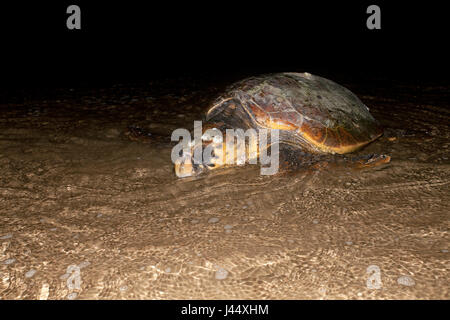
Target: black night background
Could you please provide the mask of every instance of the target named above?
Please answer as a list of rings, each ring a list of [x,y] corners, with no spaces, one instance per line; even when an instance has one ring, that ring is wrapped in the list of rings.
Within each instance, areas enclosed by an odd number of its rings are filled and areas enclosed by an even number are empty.
[[[385,1],[377,3],[382,7],[382,29],[369,31],[366,26],[368,1],[338,3],[334,2],[281,1],[264,3],[255,1],[220,1],[215,3],[174,1],[156,2],[93,1],[21,2],[2,6],[3,80],[8,85],[16,84],[75,83],[98,81],[145,81],[150,78],[204,73],[218,77],[224,74],[257,73],[292,70],[306,70],[368,77],[375,76],[393,77],[420,81],[444,79],[448,70],[446,40],[448,35],[445,12],[436,2]],[[71,4],[78,4],[82,10],[82,30],[67,30],[66,25],[66,8]]]

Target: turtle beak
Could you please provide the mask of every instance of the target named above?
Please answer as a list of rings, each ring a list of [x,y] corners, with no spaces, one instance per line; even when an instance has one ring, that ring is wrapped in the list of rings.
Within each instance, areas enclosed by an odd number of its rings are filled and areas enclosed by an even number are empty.
[[[175,172],[177,176],[177,177],[182,178],[199,175],[204,169],[204,166],[201,164],[195,164],[192,160],[191,156],[189,154],[182,157],[175,162]]]

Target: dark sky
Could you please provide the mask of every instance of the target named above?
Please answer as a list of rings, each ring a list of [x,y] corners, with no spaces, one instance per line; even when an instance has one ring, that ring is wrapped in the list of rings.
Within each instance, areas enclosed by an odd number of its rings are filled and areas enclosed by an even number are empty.
[[[124,1],[73,1],[17,1],[12,4],[1,6],[2,72],[2,83],[13,85],[111,80],[125,82],[178,74],[260,72],[291,70],[319,72],[344,72],[350,74],[377,74],[399,77],[423,79],[437,78],[448,79],[448,49],[444,48],[448,40],[448,19],[443,8],[429,1],[420,4],[404,1],[358,1],[353,3],[345,1],[311,1],[310,5],[303,1],[210,1],[206,2],[188,1]],[[67,30],[66,25],[66,7],[75,3],[81,7],[81,30]],[[367,30],[366,25],[366,7],[371,4],[378,4],[381,9],[381,30]]]

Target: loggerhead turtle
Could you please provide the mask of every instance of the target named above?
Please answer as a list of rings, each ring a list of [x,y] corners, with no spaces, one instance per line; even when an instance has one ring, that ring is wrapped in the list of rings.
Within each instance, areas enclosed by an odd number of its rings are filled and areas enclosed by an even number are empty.
[[[353,152],[375,140],[383,134],[383,129],[370,113],[368,107],[353,93],[339,84],[325,78],[307,73],[278,73],[247,78],[233,84],[219,96],[206,113],[207,128],[215,128],[223,132],[229,128],[279,129],[280,155],[283,159],[282,163],[293,164],[311,163],[311,159],[324,159],[324,155],[336,154],[341,155]],[[203,171],[222,167],[226,153],[236,151],[227,148],[227,144],[220,141],[213,145],[213,157],[200,163],[194,163],[192,156],[197,145],[192,145],[190,151],[174,163],[177,177],[185,177],[197,175]],[[350,157],[340,156],[345,162],[361,167],[375,166],[390,162],[390,157],[386,155],[369,155],[367,156]],[[212,140],[202,136],[203,144]]]

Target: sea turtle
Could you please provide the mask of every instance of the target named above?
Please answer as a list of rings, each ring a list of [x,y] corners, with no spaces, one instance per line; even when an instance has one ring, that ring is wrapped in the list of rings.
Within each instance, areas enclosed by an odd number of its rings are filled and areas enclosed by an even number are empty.
[[[341,155],[353,152],[375,140],[383,134],[383,129],[370,113],[368,108],[355,94],[333,81],[308,73],[277,73],[247,78],[231,85],[217,98],[206,113],[206,128],[214,128],[223,132],[228,128],[254,129],[258,132],[262,129],[279,129],[279,155],[283,157],[282,163],[300,165],[313,159],[325,159],[324,155],[336,154]],[[209,136],[203,136],[201,144],[212,143],[212,157],[199,163],[193,161],[192,156],[198,144],[191,144],[190,149],[174,163],[177,177],[186,177],[196,175],[203,171],[224,166],[226,153],[235,152],[225,141],[215,141]],[[346,163],[351,163],[360,166],[374,166],[390,162],[390,157],[386,155],[372,155],[353,157],[330,157],[344,159]]]

